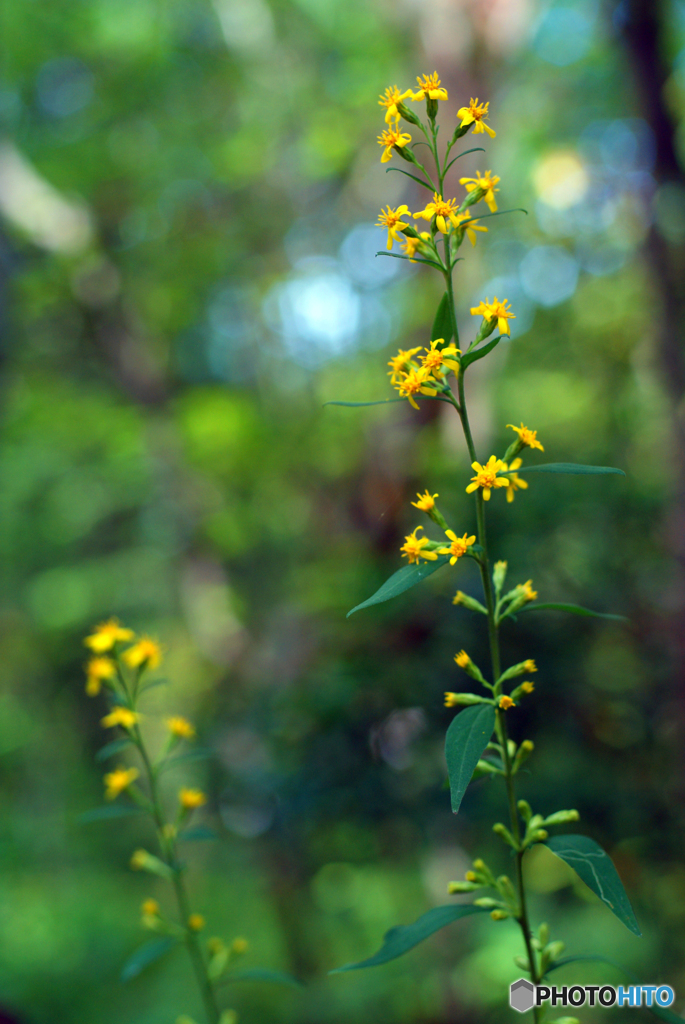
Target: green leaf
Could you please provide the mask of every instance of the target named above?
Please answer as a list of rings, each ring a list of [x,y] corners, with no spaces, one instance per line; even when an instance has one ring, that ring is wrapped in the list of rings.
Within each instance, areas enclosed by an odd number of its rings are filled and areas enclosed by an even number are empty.
[[[565,463],[553,463],[524,467],[522,467],[515,471],[519,474],[530,472],[541,472],[561,474],[580,475],[598,475],[613,474],[626,476],[625,472],[619,468],[598,466],[590,466],[581,464]],[[500,475],[508,475],[506,472]]]
[[[82,824],[131,816],[143,813],[143,809],[137,806],[123,803],[119,804],[112,803],[98,807],[80,814],[77,819]]]
[[[400,168],[394,167],[386,169],[386,173],[389,173],[391,171],[395,171],[400,173],[412,179],[424,187],[428,189],[431,193],[434,192],[434,188],[432,184],[427,183],[418,177]]]
[[[415,263],[424,263],[432,266],[442,271],[445,269],[442,266],[434,261],[426,259],[420,258],[416,256],[411,257],[390,252],[384,251],[379,251],[374,255],[379,256],[386,256],[399,259],[408,260]]]
[[[562,835],[546,840],[545,845],[558,857],[570,865],[583,881],[625,925],[630,931],[640,937],[641,933],[628,898],[614,864],[604,850],[592,839],[583,835]]]
[[[151,940],[139,948],[126,962],[122,970],[121,979],[124,982],[131,980],[137,976],[147,967],[159,959],[174,947],[177,943],[177,939],[167,936]]]
[[[557,969],[574,962],[601,962],[615,967],[635,984],[640,984],[638,978],[634,973],[612,959],[599,955],[588,954],[570,956],[554,962],[547,970],[545,976]],[[683,1018],[669,1009],[662,1007],[653,1006],[645,1008],[658,1018],[672,1024],[682,1024]]]
[[[208,759],[213,756],[212,751],[204,748],[195,748],[177,756],[168,758],[154,767],[157,775],[163,772],[189,762]]]
[[[528,215],[528,211],[523,208],[512,208],[509,209],[498,211],[487,214],[478,215],[473,218],[474,221],[478,220],[478,221],[489,218],[508,214],[514,212],[522,212]]]
[[[477,907],[473,905],[445,905],[431,909],[410,925],[393,927],[385,934],[382,947],[376,954],[366,960],[345,965],[330,972],[334,974],[384,964],[402,955],[410,950],[440,929],[457,920],[481,912],[487,912],[486,908]]]
[[[324,403],[324,407],[330,405],[348,407],[359,407],[381,405],[407,401],[403,398],[387,398],[382,400],[367,402],[356,402],[334,401],[329,401]]]
[[[621,615],[606,613],[601,613],[578,606],[574,604],[552,602],[536,604],[534,601],[518,609],[517,614],[524,612],[539,610],[547,610],[562,611],[580,616],[591,617],[597,617],[616,621],[629,622],[630,620],[626,617]]]
[[[496,715],[495,708],[491,705],[477,705],[466,708],[455,716],[447,731],[445,749],[450,785],[452,812],[457,814],[465,792],[471,780],[477,765],[491,737],[494,728]]]
[[[129,736],[114,740],[108,743],[97,752],[95,756],[96,761],[101,762],[105,760],[124,749],[133,742]]]
[[[453,335],[452,321],[450,313],[449,298],[445,291],[439,304],[433,323],[430,336],[430,340],[444,339],[445,343],[449,343]]]
[[[494,349],[502,339],[501,335],[493,339],[489,343],[462,356],[460,361],[461,363],[462,369],[466,369],[470,364],[482,358]]]
[[[219,838],[218,834],[215,830],[203,825],[199,825],[192,828],[186,829],[178,833],[178,839],[185,841],[202,841],[215,840]]]
[[[445,169],[443,176],[444,176],[453,164],[455,162],[462,157],[471,153],[476,152],[485,152],[485,149],[481,147],[477,147],[464,151],[451,160]]]
[[[347,613],[347,618],[359,610],[377,604],[382,603],[399,595],[422,581],[448,562],[448,556],[439,556],[437,560],[423,563],[404,566],[390,577],[370,598],[356,606]]]
[[[237,981],[261,981],[275,983],[299,989],[304,987],[300,981],[288,974],[284,972],[263,968],[252,968],[241,971],[228,973],[222,980],[222,983],[229,983]]]

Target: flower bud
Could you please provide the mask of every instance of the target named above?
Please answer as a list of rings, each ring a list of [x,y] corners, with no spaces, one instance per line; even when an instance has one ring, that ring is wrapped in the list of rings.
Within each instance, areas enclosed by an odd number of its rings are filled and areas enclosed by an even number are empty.
[[[416,126],[420,126],[421,122],[417,115],[401,101],[397,105],[397,109],[401,117],[408,122]]]
[[[542,923],[539,928],[539,939],[542,945],[545,946],[549,943],[549,927],[546,923]]]
[[[516,956],[513,958],[516,966],[523,971],[530,972],[530,965],[527,957],[521,956]]]
[[[454,881],[448,883],[447,890],[449,894],[465,893],[478,890],[484,886],[482,884],[472,881]]]
[[[498,822],[493,825],[493,831],[497,834],[507,843],[515,849],[517,849],[517,845],[510,832],[503,823]]]
[[[471,693],[461,693],[445,692],[445,707],[462,706],[467,706],[485,703],[492,703],[487,699]]]
[[[497,907],[499,906],[499,902],[492,898],[488,897],[485,897],[474,900],[474,905],[487,909]]]
[[[557,940],[547,945],[545,950],[549,963],[555,960],[565,951],[565,942]]]
[[[496,592],[500,592],[504,584],[507,572],[508,564],[506,561],[497,561],[494,566],[493,571],[493,581]]]
[[[546,826],[551,825],[555,825],[578,821],[580,818],[579,812],[574,809],[570,810],[563,810],[556,812],[544,819],[541,823]]]
[[[511,916],[509,912],[503,909],[496,909],[490,912],[491,919],[495,921],[504,920]]]
[[[455,605],[459,605],[471,610],[487,615],[487,610],[480,602],[461,591],[458,590],[452,602]]]
[[[521,816],[525,820],[523,821],[529,822],[532,816],[532,810],[528,802],[522,799],[517,802],[517,807]]]
[[[534,750],[534,743],[529,740],[525,740],[519,746],[514,759],[512,767],[512,770],[515,774],[528,759]]]

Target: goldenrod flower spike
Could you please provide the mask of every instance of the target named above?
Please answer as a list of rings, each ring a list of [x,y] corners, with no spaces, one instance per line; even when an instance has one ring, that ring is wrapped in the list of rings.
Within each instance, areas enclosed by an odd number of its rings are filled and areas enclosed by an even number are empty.
[[[507,502],[511,503],[514,500],[515,492],[521,489],[526,490],[529,485],[527,481],[523,479],[515,472],[510,472],[516,470],[521,467],[522,461],[520,458],[516,458],[510,463],[505,465],[505,470],[509,470],[509,487],[507,491]]]
[[[415,400],[416,395],[421,394],[432,397],[437,396],[437,387],[439,382],[433,379],[427,367],[423,366],[416,369],[411,369],[401,375],[401,379],[394,384],[401,397],[406,397],[414,408],[418,411],[419,407]]]
[[[402,94],[396,85],[386,88],[385,93],[381,95],[378,102],[382,106],[386,108],[385,119],[386,123],[390,124],[394,120],[399,120],[401,116],[399,109],[399,104],[408,97],[412,97],[412,90],[408,89]]]
[[[161,664],[162,656],[162,652],[158,643],[148,636],[142,636],[136,644],[126,650],[122,654],[122,658],[129,668],[135,669],[140,667],[144,667],[154,670]]]
[[[207,797],[201,790],[186,788],[181,788],[178,795],[179,802],[182,808],[189,810],[198,808],[207,803]]]
[[[473,130],[474,134],[487,132],[492,139],[496,136],[495,131],[484,122],[488,116],[489,102],[485,102],[480,105],[478,98],[471,98],[469,105],[459,109],[457,113],[457,117],[461,118],[460,128],[473,124],[474,126]]]
[[[460,363],[454,358],[462,352],[452,344],[445,346],[442,338],[430,341],[430,348],[425,349],[426,355],[421,357],[421,361],[424,368],[428,369],[433,376],[443,376],[443,365],[457,374],[460,372]],[[445,347],[437,348],[438,344]]]
[[[83,640],[84,644],[97,654],[104,653],[112,649],[117,642],[127,642],[133,640],[135,635],[133,631],[122,626],[115,617],[94,627],[94,632]]]
[[[105,799],[110,800],[114,800],[118,795],[129,787],[139,776],[139,771],[134,766],[128,769],[118,766],[115,770],[110,773],[105,774],[104,778],[105,788]]]
[[[402,132],[397,125],[390,125],[390,127],[384,130],[378,138],[379,145],[385,147],[381,159],[382,163],[388,162],[392,157],[394,147],[403,148],[411,142],[411,135]]]
[[[448,230],[446,221],[449,220],[454,227],[458,227],[460,223],[460,219],[456,213],[457,204],[456,199],[444,200],[440,194],[436,192],[433,195],[433,199],[423,210],[413,214],[414,219],[422,218],[430,222],[435,215],[437,228],[442,234],[446,234]]]
[[[493,175],[491,171],[487,171],[482,175],[476,171],[476,177],[466,177],[459,179],[460,184],[465,185],[469,193],[477,189],[482,189],[484,193],[482,197],[492,212],[497,212],[497,205],[495,197],[495,193],[500,190],[494,187],[500,181],[499,177]]]
[[[387,249],[390,250],[394,240],[400,241],[399,236],[402,230],[410,225],[401,220],[402,216],[409,213],[408,205],[404,204],[393,210],[389,205],[385,210],[381,209],[377,223],[377,226],[386,227],[388,232],[387,243]]]
[[[534,448],[544,451],[544,447],[542,445],[537,439],[537,431],[529,430],[522,422],[519,428],[511,424],[506,424],[507,428],[515,431],[519,436],[520,441],[523,446]]]
[[[173,716],[166,719],[166,725],[172,735],[180,738],[191,739],[195,737],[195,729],[190,722],[181,716]]]
[[[125,707],[117,706],[107,715],[101,719],[101,724],[107,728],[114,727],[118,725],[129,731],[139,720],[140,716],[136,713]]]
[[[469,665],[471,661],[470,657],[465,650],[461,650],[456,656],[455,654],[454,660],[458,666],[464,669]]]
[[[439,548],[438,555],[451,555],[450,564],[454,566],[459,558],[466,554],[468,547],[474,544],[476,539],[475,534],[470,537],[465,533],[462,538],[457,537],[453,530],[445,530],[446,534],[450,542],[449,547]]]
[[[435,507],[435,499],[440,495],[437,493],[431,496],[427,489],[424,495],[417,492],[417,498],[420,499],[416,502],[411,502],[412,505],[420,510],[427,512],[431,510]]]
[[[499,707],[504,710],[508,710],[510,708],[515,706],[515,702],[507,695],[502,695],[499,699]]]
[[[487,298],[477,306],[470,309],[471,315],[479,315],[489,322],[496,318],[498,328],[501,334],[510,335],[508,320],[516,317],[507,307],[508,303],[508,299],[498,300],[495,295],[491,304]]]
[[[389,375],[393,384],[400,380],[402,375],[407,369],[411,367],[411,361],[414,355],[421,351],[421,346],[407,350],[399,349],[397,355],[391,358],[388,364],[391,368]],[[411,242],[411,239],[406,240]]]
[[[113,660],[107,657],[101,656],[90,659],[86,667],[86,684],[85,691],[88,696],[97,696],[100,692],[103,681],[113,678],[116,673],[116,666]]]
[[[496,475],[507,468],[506,464],[492,455],[484,466],[475,461],[471,464],[476,473],[471,482],[466,488],[466,493],[474,493],[480,486],[483,490],[483,500],[488,501],[491,495],[491,490],[509,486],[509,478]]]
[[[447,90],[441,86],[441,81],[436,71],[430,75],[417,76],[417,82],[419,87],[418,91],[412,94],[413,101],[420,101],[427,97],[433,100],[441,100],[446,101],[448,98]]]
[[[416,535],[419,530],[423,530],[423,527],[417,526],[411,534],[405,537],[405,542],[400,549],[403,557],[407,557],[409,564],[418,564],[421,558],[428,560],[437,560],[438,556],[434,551],[428,551],[423,549],[431,542],[426,537],[418,538]]]

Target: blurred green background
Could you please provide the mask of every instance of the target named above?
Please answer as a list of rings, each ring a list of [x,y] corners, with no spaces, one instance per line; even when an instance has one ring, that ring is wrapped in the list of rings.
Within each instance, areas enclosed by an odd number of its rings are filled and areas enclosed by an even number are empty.
[[[213,758],[182,778],[209,788],[205,818],[222,837],[189,850],[191,883],[211,933],[250,940],[246,964],[289,969],[308,984],[302,993],[245,983],[227,998],[245,1024],[450,1024],[511,1019],[504,1002],[521,940],[513,923],[457,924],[386,968],[328,978],[327,970],[375,951],[385,930],[447,900],[445,885],[481,853],[504,871],[507,861],[489,826],[506,812],[497,784],[474,784],[457,819],[450,814],[441,744],[450,718],[441,694],[462,684],[452,656],[463,647],[485,664],[483,624],[450,603],[455,588],[479,592],[473,569],[462,564],[396,601],[345,619],[399,564],[401,538],[421,520],[408,502],[427,485],[459,532],[474,527],[466,454],[453,411],[436,403],[357,410],[322,406],[327,400],[371,400],[389,396],[385,362],[398,346],[424,344],[440,294],[439,282],[417,266],[373,256],[385,234],[373,225],[381,204],[423,206],[410,182],[379,164],[380,91],[437,68],[451,96],[440,115],[446,135],[469,96],[489,99],[496,140],[468,135],[462,148],[487,146],[453,168],[452,195],[465,171],[492,168],[501,178],[500,207],[530,211],[493,220],[455,276],[463,332],[472,331],[468,308],[487,295],[507,296],[517,316],[511,340],[470,372],[470,402],[478,452],[503,451],[520,420],[539,431],[547,459],[622,466],[628,478],[535,478],[511,507],[496,495],[489,506],[493,553],[509,560],[513,582],[532,578],[542,600],[567,600],[630,616],[629,626],[532,613],[504,630],[505,659],[537,658],[536,697],[511,716],[515,736],[534,738],[537,751],[520,789],[538,811],[577,806],[585,830],[613,854],[644,931],[637,940],[549,857],[532,871],[533,913],[575,952],[602,953],[685,994],[685,866],[682,858],[685,504],[682,319],[685,224],[685,3],[624,1],[428,0],[7,0],[3,8],[0,77],[0,266],[3,351],[1,465],[2,547],[0,1005],[17,1024],[165,1024],[200,1009],[182,950],[123,987],[120,966],[145,936],[138,924],[140,900],[166,892],[127,869],[131,849],[153,841],[139,822],[79,824],[80,813],[102,802],[102,702],[83,695],[83,634],[111,613],[162,640],[169,686],[151,691],[145,725],[153,740],[167,711],[191,716]],[[619,982],[607,967],[570,968],[562,980]]]

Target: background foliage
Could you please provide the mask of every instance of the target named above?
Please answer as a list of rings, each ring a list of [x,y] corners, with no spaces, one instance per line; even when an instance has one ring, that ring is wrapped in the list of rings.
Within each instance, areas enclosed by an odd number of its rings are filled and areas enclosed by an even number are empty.
[[[645,934],[633,938],[551,857],[536,864],[534,913],[567,938],[569,952],[601,952],[683,992],[685,877],[682,855],[683,646],[685,642],[682,297],[685,190],[682,182],[685,8],[681,2],[484,0],[165,0],[5,3],[0,91],[0,275],[3,283],[2,596],[0,991],[8,1022],[163,1024],[195,1008],[192,980],[182,960],[162,962],[125,987],[117,979],[125,958],[140,940],[137,906],[155,887],[127,869],[129,852],[142,841],[138,823],[79,825],[78,814],[101,801],[101,705],[84,697],[82,634],[111,613],[163,640],[170,686],[150,693],[147,727],[153,737],[163,710],[189,714],[215,757],[195,778],[213,794],[206,819],[221,830],[221,842],[196,844],[192,879],[215,934],[247,936],[251,962],[289,969],[308,983],[303,994],[245,983],[233,1000],[244,1022],[441,1022],[501,1020],[519,938],[513,925],[476,919],[454,926],[395,964],[353,976],[326,977],[327,970],[376,950],[383,931],[445,901],[446,880],[459,877],[502,797],[486,780],[468,792],[459,820],[450,814],[441,744],[451,713],[441,706],[458,648],[486,660],[481,626],[450,602],[453,590],[477,586],[469,566],[346,622],[344,615],[397,567],[400,540],[417,522],[408,502],[426,484],[462,529],[472,529],[465,451],[449,408],[322,409],[326,399],[371,400],[389,394],[384,364],[396,345],[424,344],[439,294],[421,269],[372,257],[384,234],[372,226],[381,203],[418,202],[405,180],[379,164],[380,90],[437,68],[450,91],[443,132],[469,95],[489,98],[497,139],[457,170],[491,167],[502,177],[501,205],[530,211],[494,221],[456,277],[462,312],[488,293],[507,294],[517,315],[512,341],[472,371],[474,426],[480,451],[503,447],[507,421],[536,427],[551,459],[623,466],[628,480],[537,477],[512,506],[492,500],[493,547],[518,581],[532,576],[541,600],[566,600],[630,616],[630,626],[530,613],[503,637],[510,661],[536,655],[538,700],[516,713],[514,731],[537,744],[526,795],[536,808],[579,807],[584,827],[617,861]],[[575,977],[593,982],[601,968],[585,967]]]

